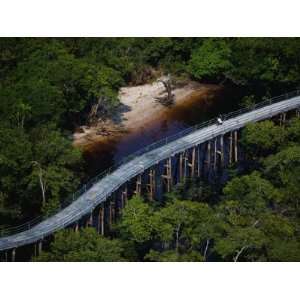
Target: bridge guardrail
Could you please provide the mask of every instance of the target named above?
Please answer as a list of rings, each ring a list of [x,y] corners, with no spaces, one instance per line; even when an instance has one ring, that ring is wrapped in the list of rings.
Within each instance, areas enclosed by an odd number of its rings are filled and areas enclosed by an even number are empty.
[[[36,225],[42,221],[54,215],[64,208],[68,206],[82,195],[96,183],[107,175],[111,173],[123,164],[124,164],[136,157],[158,148],[179,138],[189,134],[195,131],[208,126],[216,123],[216,118],[214,118],[209,120],[185,129],[175,134],[160,140],[140,149],[124,158],[119,161],[112,166],[91,179],[78,190],[69,197],[63,201],[61,203],[60,207],[50,215],[43,216],[39,216],[27,222],[20,225],[0,229],[0,237],[3,237],[19,233],[28,230]],[[277,96],[255,104],[249,107],[244,108],[222,115],[223,120],[226,120],[234,118],[242,114],[267,106],[300,95],[300,90],[296,90],[291,92]]]

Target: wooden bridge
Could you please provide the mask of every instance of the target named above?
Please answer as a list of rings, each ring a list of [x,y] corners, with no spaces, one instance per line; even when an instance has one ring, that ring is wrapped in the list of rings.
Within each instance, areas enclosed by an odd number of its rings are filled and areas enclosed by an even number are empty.
[[[84,192],[69,205],[54,215],[26,230],[0,238],[1,259],[14,261],[16,257],[16,249],[21,246],[32,245],[36,254],[42,250],[42,243],[55,232],[63,228],[71,227],[77,231],[79,227],[94,226],[100,234],[105,234],[111,227],[129,198],[135,194],[142,195],[149,201],[160,199],[164,192],[170,191],[171,187],[189,177],[206,177],[215,176],[223,169],[239,160],[240,154],[238,141],[239,137],[239,129],[250,123],[272,118],[276,116],[280,116],[280,122],[284,122],[288,113],[296,113],[299,117],[300,103],[300,91],[295,91],[258,104],[250,108],[227,114],[223,125],[219,125],[213,120],[188,129],[184,132],[159,142],[144,149],[97,181],[93,183],[91,187],[85,185]]]

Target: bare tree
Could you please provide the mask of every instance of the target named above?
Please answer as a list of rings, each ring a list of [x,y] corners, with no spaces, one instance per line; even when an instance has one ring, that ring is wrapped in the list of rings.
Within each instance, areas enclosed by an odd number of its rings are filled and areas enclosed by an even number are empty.
[[[95,122],[96,120],[97,122],[98,116],[98,112],[102,99],[102,97],[99,97],[96,103],[92,105],[91,109],[88,116],[88,123],[91,124]]]
[[[166,96],[162,97],[157,97],[156,99],[160,102],[166,105],[169,105],[173,103],[174,99],[174,95],[172,92],[172,85],[171,76],[169,75],[164,79],[159,79],[158,82],[160,82],[164,85],[165,89],[165,91],[167,94]]]
[[[38,168],[38,174],[40,186],[42,194],[42,201],[43,207],[46,203],[46,183],[43,176],[44,171],[43,170],[39,162],[35,161],[32,161],[32,164]]]
[[[109,116],[111,110],[112,104],[113,106],[111,99],[106,96],[100,96],[97,100],[97,102],[91,106],[91,108],[90,112],[88,116],[88,123],[94,123],[102,119],[103,120]]]

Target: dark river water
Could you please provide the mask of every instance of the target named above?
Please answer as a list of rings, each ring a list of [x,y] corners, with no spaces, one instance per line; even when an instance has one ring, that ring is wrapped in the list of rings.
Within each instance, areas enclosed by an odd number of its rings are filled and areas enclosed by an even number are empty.
[[[231,111],[238,108],[234,104],[238,95],[230,89],[224,90],[205,96],[199,96],[195,95],[182,104],[168,108],[166,112],[161,118],[146,126],[138,128],[135,132],[125,134],[121,137],[112,139],[104,142],[96,142],[84,152],[84,156],[86,163],[86,170],[89,177],[95,176],[116,162],[130,154],[150,144],[168,136],[175,134],[189,127],[215,117],[219,114]]]

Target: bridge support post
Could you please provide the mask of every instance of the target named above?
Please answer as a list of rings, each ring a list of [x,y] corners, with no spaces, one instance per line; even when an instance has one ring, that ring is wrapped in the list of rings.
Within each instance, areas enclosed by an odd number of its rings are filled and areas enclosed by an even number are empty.
[[[201,167],[200,156],[200,145],[198,145],[197,148],[197,177],[200,177],[201,175],[201,170],[200,172]]]
[[[16,248],[14,248],[12,249],[11,260],[13,262],[15,262],[16,252]]]
[[[123,209],[126,205],[128,198],[127,185],[123,191],[122,190],[121,197],[121,203]]]
[[[138,196],[142,195],[141,194],[141,191],[142,179],[141,175],[138,175],[137,177],[136,184],[136,188],[134,193]]]
[[[186,179],[187,174],[188,156],[186,151],[180,153],[179,162],[179,181],[182,182]]]
[[[4,251],[4,262],[8,262],[8,258],[7,251]]]
[[[217,138],[215,138],[214,141],[214,171],[216,171],[217,167],[217,150],[218,152],[217,147]]]
[[[165,178],[166,186],[166,191],[169,192],[170,192],[172,184],[172,162],[171,158],[168,158],[165,165],[164,165],[166,172],[166,174],[161,175],[164,180]]]
[[[116,219],[116,205],[117,207],[116,202],[116,194],[114,193],[112,197],[111,205],[112,217],[112,223],[114,223]]]
[[[183,153],[180,153],[179,162],[179,182],[182,182],[183,180]]]
[[[37,253],[39,256],[42,252],[42,241],[41,239],[38,243],[38,253]]]
[[[300,118],[300,108],[298,109],[296,109],[296,117],[299,118]]]
[[[208,142],[207,157],[207,163],[210,169],[211,159],[211,143],[209,140]]]
[[[92,226],[93,222],[93,213],[91,212],[89,217],[86,222],[86,227],[88,227]]]
[[[75,233],[76,231],[77,233],[79,229],[79,225],[77,221],[74,228]]]
[[[155,182],[155,171],[154,169],[150,169],[149,173],[149,177],[148,192],[149,199],[152,201],[154,200]]]
[[[238,137],[237,131],[234,131],[234,161],[237,162],[238,160],[238,151],[237,147]]]
[[[196,154],[196,150],[194,146],[192,149],[192,156],[191,163],[188,164],[191,170],[190,177],[192,177],[192,179],[195,175],[195,164]]]
[[[279,122],[280,126],[284,126],[286,119],[286,113],[281,113],[279,117]]]
[[[33,252],[34,250],[33,256],[36,257],[38,256],[38,248],[37,250],[38,246],[37,247],[38,243],[39,242],[37,242],[33,244]]]
[[[209,177],[211,164],[211,141],[208,141],[207,144],[206,159],[204,161],[206,165],[205,171],[205,175],[206,173],[207,177]]]
[[[283,124],[287,123],[286,122],[286,113],[283,113]]]
[[[108,221],[109,225],[109,230],[111,230],[112,226],[112,217],[113,219],[112,214],[113,216],[112,209],[112,203],[113,202],[109,201],[109,223]]]
[[[187,178],[189,174],[188,173],[189,158],[189,154],[188,150],[184,152],[184,179],[186,179]]]
[[[98,220],[98,232],[102,235],[104,235],[104,207],[102,204],[99,209]]]
[[[230,132],[229,141],[229,165],[233,164],[232,163],[232,154],[233,150],[232,152],[233,148],[233,136],[232,132]]]
[[[224,138],[222,134],[220,137],[220,149],[221,163],[221,167],[224,167]]]

